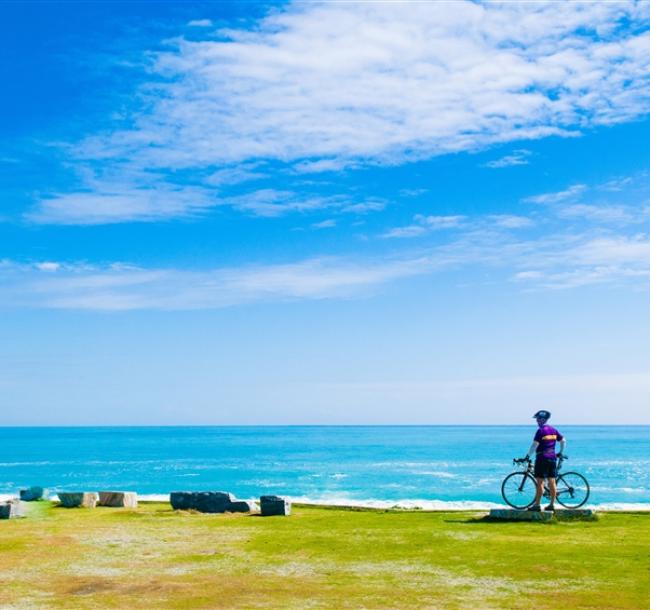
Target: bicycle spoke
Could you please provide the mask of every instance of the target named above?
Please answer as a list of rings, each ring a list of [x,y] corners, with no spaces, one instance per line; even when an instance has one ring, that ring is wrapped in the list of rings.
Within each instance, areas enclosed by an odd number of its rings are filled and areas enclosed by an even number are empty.
[[[557,498],[559,503],[568,508],[577,508],[586,503],[590,493],[589,486],[585,478],[578,473],[572,472],[561,474],[557,481]]]
[[[515,508],[522,509],[526,508],[533,502],[535,495],[535,483],[534,479],[525,473],[517,472],[510,475],[505,479],[502,485],[502,495],[507,504]]]

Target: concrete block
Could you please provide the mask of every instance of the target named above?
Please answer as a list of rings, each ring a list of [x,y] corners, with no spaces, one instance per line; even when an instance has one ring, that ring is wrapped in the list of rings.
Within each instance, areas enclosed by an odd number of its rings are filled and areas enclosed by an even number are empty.
[[[535,512],[537,511],[509,509],[491,509],[489,515],[489,519],[509,521],[549,521],[553,519],[553,512],[547,511]]]
[[[20,490],[20,500],[26,502],[37,501],[47,497],[48,493],[44,488],[38,486],[34,486],[29,488]]]
[[[489,519],[509,521],[549,521],[554,519],[561,520],[591,520],[598,519],[595,511],[588,509],[558,509],[554,512],[548,511],[543,511],[539,512],[527,510],[503,509],[490,509]]]
[[[170,495],[170,500],[172,507],[176,510],[194,510],[205,513],[223,513],[227,511],[229,506],[235,502],[234,496],[227,492],[172,492]]]
[[[596,520],[598,517],[596,511],[589,509],[557,509],[555,512],[555,518],[559,520]]]
[[[261,516],[274,516],[278,515],[287,516],[291,514],[291,503],[287,500],[278,496],[267,495],[260,497]]]
[[[59,492],[58,495],[60,505],[66,508],[73,508],[77,507],[88,508],[95,508],[99,499],[99,495],[95,492]]]
[[[112,507],[137,508],[138,504],[137,496],[137,492],[107,491],[99,491],[99,506]]]
[[[259,512],[259,507],[255,502],[249,501],[239,501],[237,500],[230,503],[227,507],[227,512],[251,513],[255,512]]]
[[[19,499],[15,499],[0,503],[0,519],[8,519],[24,517],[25,516],[23,503]]]

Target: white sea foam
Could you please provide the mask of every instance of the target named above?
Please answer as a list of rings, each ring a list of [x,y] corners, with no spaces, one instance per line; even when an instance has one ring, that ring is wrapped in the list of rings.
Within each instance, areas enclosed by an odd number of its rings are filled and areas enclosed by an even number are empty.
[[[345,496],[337,495],[329,496],[325,495],[314,498],[309,496],[286,496],[291,502],[320,506],[334,506],[364,508],[389,509],[395,508],[407,510],[452,511],[482,511],[494,508],[509,508],[503,504],[491,502],[467,500],[461,501],[452,501],[417,499],[404,499],[395,501],[371,499],[356,499]],[[650,512],[650,503],[608,502],[610,503],[589,504],[584,507],[595,510],[615,512],[633,511],[638,512]],[[139,500],[145,502],[169,502],[170,494],[138,494]],[[0,494],[0,502],[16,498],[17,494]],[[53,495],[49,498],[54,501],[58,501],[57,495]],[[249,500],[257,501],[257,498],[249,498]]]
[[[456,478],[459,476],[456,474],[444,471],[413,471],[412,474],[430,476],[437,478],[450,479]]]

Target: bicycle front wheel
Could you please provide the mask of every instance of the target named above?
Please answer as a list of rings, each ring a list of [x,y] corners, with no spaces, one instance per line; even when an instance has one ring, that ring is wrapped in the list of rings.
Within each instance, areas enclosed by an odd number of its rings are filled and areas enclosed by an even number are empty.
[[[572,509],[576,509],[584,505],[587,501],[589,497],[590,491],[589,485],[584,476],[576,472],[566,472],[557,477],[557,502],[566,508]]]
[[[536,483],[534,478],[526,472],[513,472],[504,479],[501,490],[504,501],[509,505],[516,509],[525,509],[534,503],[536,489]]]

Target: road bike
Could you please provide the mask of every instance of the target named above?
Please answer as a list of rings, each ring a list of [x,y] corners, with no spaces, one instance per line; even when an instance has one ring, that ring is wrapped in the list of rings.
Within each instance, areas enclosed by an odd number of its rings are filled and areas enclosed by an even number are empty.
[[[533,464],[529,457],[519,459],[514,459],[512,464],[526,467],[506,476],[501,487],[502,496],[505,502],[514,508],[523,510],[531,507],[534,503],[536,487]],[[561,454],[558,458],[556,482],[557,492],[556,501],[565,508],[574,509],[581,507],[587,502],[590,492],[590,487],[585,477],[579,473],[575,472],[560,473],[563,463],[568,457]],[[550,492],[546,480],[544,486],[543,497],[550,500]]]

